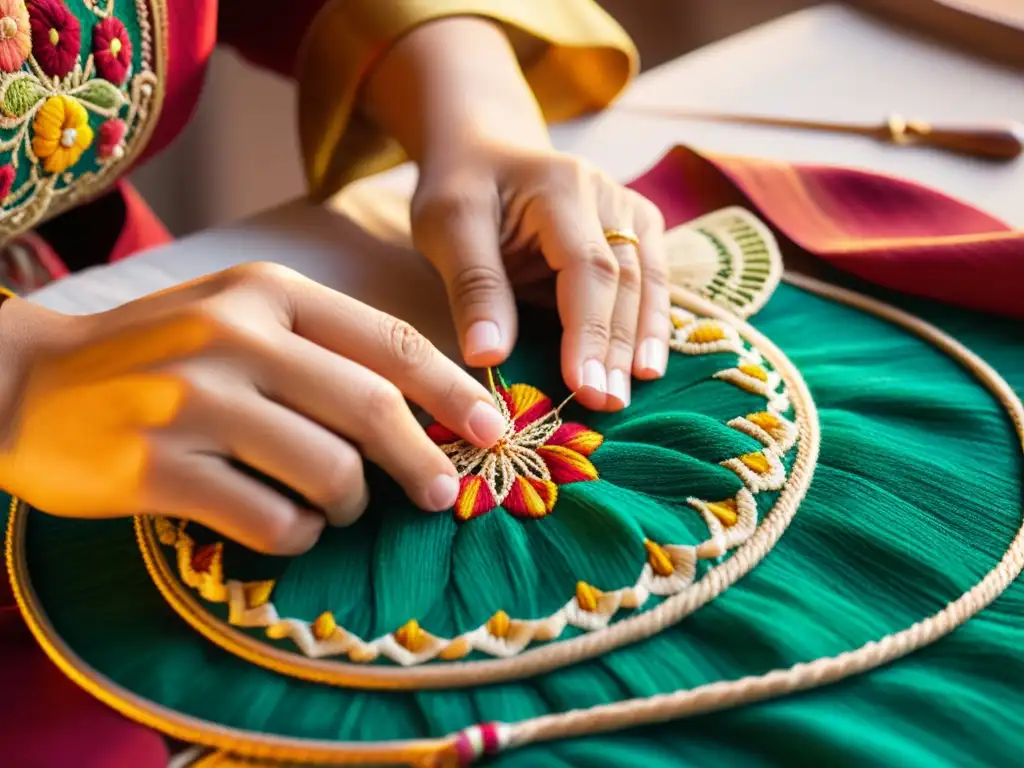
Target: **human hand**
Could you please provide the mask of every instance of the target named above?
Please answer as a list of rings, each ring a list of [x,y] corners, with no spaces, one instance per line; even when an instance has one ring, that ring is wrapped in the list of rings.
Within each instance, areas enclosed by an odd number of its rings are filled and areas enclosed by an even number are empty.
[[[0,486],[39,508],[61,516],[108,517],[152,512],[192,519],[259,551],[291,555],[313,545],[325,524],[324,514],[301,506],[230,465],[236,459],[291,488],[325,511],[327,522],[344,526],[360,516],[368,502],[362,455],[384,468],[423,509],[439,511],[452,507],[460,484],[454,466],[419,425],[403,396],[418,404],[444,425],[483,448],[495,443],[506,427],[487,390],[408,325],[277,265],[254,264],[236,268],[91,316],[67,317],[23,301],[9,300],[0,309],[0,341],[7,375],[0,383],[0,401],[5,405],[0,440]]]
[[[552,274],[563,331],[561,362],[566,383],[584,405],[593,409],[618,410],[630,404],[632,376],[649,380],[665,374],[670,328],[663,220],[655,205],[584,161],[535,142],[531,144],[485,136],[474,142],[462,141],[459,152],[439,163],[424,164],[413,204],[412,226],[415,243],[439,271],[445,281],[465,360],[475,366],[499,365],[508,355],[516,338],[516,297],[535,297],[539,288],[550,287]],[[635,234],[638,243],[609,243],[605,236],[610,229]]]
[[[631,375],[648,380],[663,375],[667,363],[670,322],[662,217],[655,205],[582,160],[553,150],[543,115],[503,28],[483,18],[454,17],[423,24],[397,42],[376,64],[365,85],[359,107],[397,140],[419,167],[419,181],[412,205],[413,241],[439,271],[446,284],[464,358],[472,366],[495,366],[507,359],[516,339],[515,296],[535,298],[538,286],[554,287],[563,330],[562,357],[563,378],[582,404],[592,409],[617,410],[629,404]],[[609,245],[604,230],[634,231],[639,245]]]

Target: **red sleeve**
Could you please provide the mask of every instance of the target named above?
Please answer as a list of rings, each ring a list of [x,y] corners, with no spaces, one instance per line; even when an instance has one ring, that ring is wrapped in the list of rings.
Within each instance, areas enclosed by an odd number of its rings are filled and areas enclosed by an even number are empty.
[[[329,0],[220,0],[217,33],[219,42],[235,49],[245,58],[257,65],[288,77],[294,76],[297,55],[302,42],[319,11]]]

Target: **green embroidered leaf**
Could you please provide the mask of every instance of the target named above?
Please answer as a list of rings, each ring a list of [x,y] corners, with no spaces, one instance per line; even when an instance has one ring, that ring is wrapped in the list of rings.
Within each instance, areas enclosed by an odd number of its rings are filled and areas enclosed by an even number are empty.
[[[22,117],[38,103],[46,94],[45,90],[36,78],[29,74],[9,82],[3,93],[2,108],[5,114],[14,118]]]
[[[109,82],[101,79],[93,79],[71,92],[75,97],[96,111],[107,115],[111,115],[124,104],[124,96],[118,88]]]

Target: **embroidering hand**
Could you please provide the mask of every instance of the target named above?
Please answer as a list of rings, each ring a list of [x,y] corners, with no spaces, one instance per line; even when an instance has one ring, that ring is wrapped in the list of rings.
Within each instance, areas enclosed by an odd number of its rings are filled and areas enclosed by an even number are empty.
[[[506,426],[487,390],[404,323],[275,265],[251,265],[223,272],[96,315],[70,318],[13,298],[0,307],[0,343],[7,376],[0,380],[4,433],[0,434],[0,486],[41,509],[63,516],[102,517],[154,512],[198,521],[256,550],[284,554],[303,552],[315,542],[325,522],[322,514],[297,504],[231,465],[234,459],[297,491],[326,512],[327,521],[344,526],[360,516],[368,503],[362,456],[383,467],[423,509],[439,511],[452,507],[460,485],[453,465],[417,422],[403,394],[454,431],[482,447],[494,444]]]
[[[515,296],[534,298],[539,286],[550,287],[554,275],[555,295],[563,328],[562,365],[565,382],[592,409],[617,410],[629,405],[631,377],[656,378],[665,373],[670,327],[662,216],[652,203],[581,160],[554,150],[535,100],[523,78],[508,40],[498,28],[478,18],[445,19],[422,27],[394,46],[369,79],[365,100],[370,115],[388,129],[419,164],[421,178],[413,201],[412,224],[415,243],[444,277],[466,361],[473,366],[499,365],[508,356],[516,337]],[[608,244],[606,230],[634,231],[640,244]]]

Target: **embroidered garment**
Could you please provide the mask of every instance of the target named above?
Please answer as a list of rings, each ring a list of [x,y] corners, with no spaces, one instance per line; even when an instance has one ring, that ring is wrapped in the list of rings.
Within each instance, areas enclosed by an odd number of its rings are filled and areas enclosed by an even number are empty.
[[[168,239],[143,203],[125,187],[123,176],[139,161],[157,154],[179,135],[195,110],[210,55],[218,42],[233,46],[245,57],[286,77],[297,76],[303,152],[314,193],[326,196],[385,157],[395,161],[395,148],[351,113],[354,100],[373,59],[416,26],[443,16],[470,14],[493,19],[508,28],[531,84],[564,83],[564,88],[541,87],[536,94],[547,117],[562,120],[609,104],[636,71],[636,50],[621,28],[591,0],[564,0],[554,12],[548,5],[506,0],[445,0],[438,2],[355,0],[293,0],[286,9],[268,0],[173,2],[165,0],[3,0],[0,4],[0,247],[34,228],[64,265],[53,269],[45,258],[18,270],[11,287],[29,289],[39,273],[55,279],[64,271],[120,258],[140,250],[134,233],[145,232],[151,245]],[[117,199],[116,211],[108,203],[88,204],[100,195]]]
[[[1013,393],[1024,391],[1020,323],[904,297],[894,301],[916,315],[814,282],[775,282],[780,243],[747,211],[730,207],[713,213],[668,238],[707,253],[676,273],[704,298],[677,292],[669,373],[664,380],[636,385],[632,407],[619,414],[590,414],[564,398],[554,317],[523,307],[521,343],[493,386],[510,420],[506,445],[484,455],[453,448],[466,477],[478,477],[497,505],[480,514],[423,514],[379,474],[370,478],[374,500],[365,518],[349,529],[328,531],[314,551],[292,560],[260,557],[191,524],[170,520],[71,521],[17,509],[7,522],[17,590],[43,643],[92,693],[174,735],[288,764],[361,759],[413,765],[461,765],[489,755],[488,766],[705,764],[1013,765],[1024,748],[1015,714],[1024,670],[1021,584],[1013,581],[1021,562],[1021,403]],[[641,181],[675,226],[682,220],[677,197],[657,195],[669,175],[661,165]],[[540,453],[546,447],[570,448],[569,466],[595,470],[562,475]],[[509,490],[524,478],[543,505],[544,515],[514,514],[538,508]],[[919,317],[940,325],[996,367],[998,375]]]

